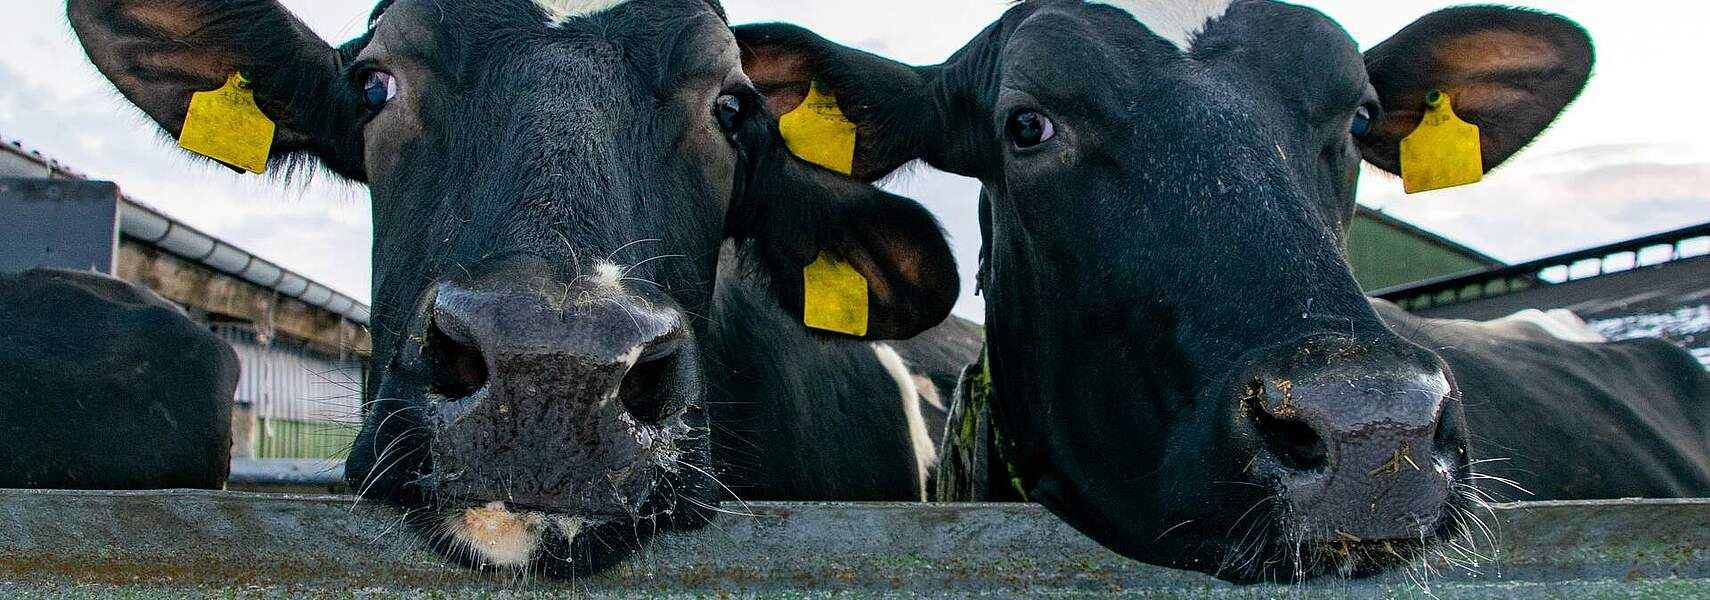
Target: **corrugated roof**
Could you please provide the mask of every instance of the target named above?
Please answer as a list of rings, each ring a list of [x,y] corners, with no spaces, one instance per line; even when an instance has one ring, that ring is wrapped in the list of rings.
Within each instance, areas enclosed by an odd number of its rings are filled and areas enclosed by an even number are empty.
[[[367,325],[370,315],[369,306],[312,279],[287,269],[175,219],[127,195],[123,199],[120,209],[120,234],[161,249],[167,252],[334,313],[361,325]],[[0,176],[81,179],[88,177],[64,164],[27,148],[20,142],[0,136]]]

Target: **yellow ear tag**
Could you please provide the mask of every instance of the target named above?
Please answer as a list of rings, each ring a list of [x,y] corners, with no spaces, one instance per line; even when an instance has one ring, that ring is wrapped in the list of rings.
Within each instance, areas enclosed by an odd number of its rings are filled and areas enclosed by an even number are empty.
[[[1476,183],[1482,180],[1484,174],[1479,127],[1460,119],[1453,110],[1450,95],[1434,90],[1427,98],[1427,110],[1419,127],[1401,142],[1401,167],[1405,192],[1410,194]]]
[[[803,277],[805,292],[803,324],[811,328],[864,337],[869,329],[868,281],[850,264],[822,251],[816,261],[803,268]]]
[[[265,171],[276,126],[257,106],[249,80],[239,73],[232,73],[224,86],[216,90],[193,93],[178,143],[182,148],[258,175]]]
[[[800,158],[845,175],[852,174],[856,140],[856,127],[841,111],[833,95],[824,92],[817,82],[811,84],[808,95],[797,108],[780,117],[780,132],[790,150]]]

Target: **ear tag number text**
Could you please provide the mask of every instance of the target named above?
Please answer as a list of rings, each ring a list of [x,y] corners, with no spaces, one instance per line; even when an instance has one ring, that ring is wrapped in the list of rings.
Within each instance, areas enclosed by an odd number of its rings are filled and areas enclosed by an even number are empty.
[[[852,265],[822,251],[816,260],[802,269],[805,292],[803,324],[811,328],[857,336],[866,336],[869,324],[868,282]]]
[[[249,80],[239,73],[232,73],[223,88],[193,93],[178,144],[185,149],[239,169],[258,174],[265,172],[276,125],[257,106]]]
[[[805,160],[845,175],[852,174],[856,140],[856,126],[843,114],[834,96],[824,91],[817,82],[811,84],[808,95],[797,108],[779,118],[780,132],[791,152]]]
[[[1450,95],[1434,90],[1427,98],[1427,110],[1419,127],[1401,142],[1401,167],[1405,192],[1410,194],[1471,184],[1481,181],[1484,175],[1479,127],[1460,119],[1453,110]]]

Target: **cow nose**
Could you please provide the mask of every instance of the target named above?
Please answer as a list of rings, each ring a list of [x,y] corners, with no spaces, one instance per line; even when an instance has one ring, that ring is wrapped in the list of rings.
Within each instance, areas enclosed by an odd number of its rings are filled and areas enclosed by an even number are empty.
[[[622,515],[633,510],[650,492],[656,468],[671,456],[670,422],[684,411],[696,393],[692,341],[677,309],[597,288],[552,285],[479,288],[445,284],[437,288],[423,351],[427,359],[437,491],[443,496],[473,500],[502,499],[514,504],[587,515]]]
[[[1257,371],[1241,400],[1241,410],[1260,442],[1259,458],[1268,458],[1306,541],[1334,541],[1417,539],[1435,528],[1445,512],[1449,493],[1449,475],[1439,467],[1439,433],[1451,389],[1434,356],[1398,341],[1386,348],[1343,341],[1317,342],[1291,356],[1286,364]]]

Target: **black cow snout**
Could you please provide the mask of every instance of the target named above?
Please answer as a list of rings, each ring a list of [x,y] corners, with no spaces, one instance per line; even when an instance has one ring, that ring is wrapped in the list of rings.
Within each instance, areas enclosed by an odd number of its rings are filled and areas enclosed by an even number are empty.
[[[660,469],[673,469],[675,436],[685,431],[679,418],[699,392],[693,344],[679,310],[626,293],[609,283],[578,285],[502,285],[486,289],[445,283],[437,288],[423,350],[429,383],[436,492],[442,497],[470,501],[503,500],[514,505],[575,514],[621,516],[634,511],[650,493]]]
[[[1342,338],[1323,338],[1311,341],[1285,359],[1254,371],[1240,400],[1240,410],[1259,451],[1253,462],[1265,466],[1256,476],[1270,476],[1279,486],[1306,541],[1417,540],[1436,528],[1448,507],[1453,447],[1440,434],[1452,390],[1434,355],[1401,342],[1364,344]]]

